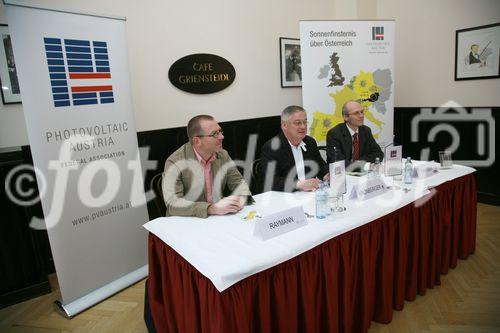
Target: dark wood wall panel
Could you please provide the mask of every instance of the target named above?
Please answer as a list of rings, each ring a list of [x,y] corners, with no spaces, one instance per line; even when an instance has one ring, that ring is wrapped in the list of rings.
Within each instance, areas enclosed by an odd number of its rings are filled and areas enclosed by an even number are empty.
[[[439,160],[438,151],[448,148],[452,141],[452,135],[446,131],[440,131],[435,138],[435,142],[428,142],[427,138],[429,133],[435,126],[444,124],[455,128],[459,136],[460,143],[452,158],[456,160],[483,160],[490,156],[489,135],[499,136],[500,107],[486,107],[476,108],[468,107],[460,111],[454,109],[440,110],[451,116],[447,121],[437,120],[438,116],[431,117],[427,120],[418,122],[419,139],[417,143],[411,141],[412,121],[425,109],[431,109],[432,114],[437,113],[438,107],[426,108],[408,108],[395,108],[394,124],[395,141],[403,146],[403,155],[418,159],[423,149],[430,148],[430,159]],[[485,167],[476,166],[476,176],[478,200],[484,203],[500,205],[500,189],[497,178],[500,174],[498,159],[500,158],[498,144],[496,144],[493,153],[495,160],[491,166]],[[483,139],[486,144],[482,155],[478,153],[478,143],[481,139],[477,136],[482,132]],[[490,117],[493,122],[484,121]],[[463,115],[458,113],[466,111]]]
[[[11,201],[7,194],[5,186],[0,186],[1,219],[0,226],[0,308],[34,297],[51,291],[47,276],[47,262],[51,260],[51,254],[42,250],[48,247],[47,231],[34,230],[29,227],[32,211],[29,207],[20,206]],[[0,160],[0,175],[3,185],[8,174],[15,168],[25,162],[22,152],[4,154]]]

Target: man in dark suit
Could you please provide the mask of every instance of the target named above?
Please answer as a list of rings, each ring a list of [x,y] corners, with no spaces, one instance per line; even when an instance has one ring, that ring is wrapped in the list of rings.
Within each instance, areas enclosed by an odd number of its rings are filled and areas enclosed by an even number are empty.
[[[307,129],[307,116],[305,110],[299,106],[289,106],[283,110],[281,117],[281,127],[282,131],[276,136],[264,144],[261,150],[260,181],[261,190],[266,191],[270,190],[291,192],[296,190],[307,191],[314,191],[319,187],[320,179],[328,178],[328,166],[322,158],[320,154],[316,143],[314,139],[306,135]]]
[[[346,168],[355,161],[370,162],[374,163],[377,157],[382,161],[384,155],[380,147],[375,141],[369,127],[364,125],[364,109],[357,101],[348,101],[343,106],[342,111],[345,122],[334,127],[327,134],[327,162],[330,163],[340,160],[345,160]]]

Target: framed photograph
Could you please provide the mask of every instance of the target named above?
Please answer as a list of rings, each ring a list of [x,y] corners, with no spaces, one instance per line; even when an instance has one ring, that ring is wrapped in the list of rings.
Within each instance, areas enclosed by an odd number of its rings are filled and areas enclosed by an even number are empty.
[[[463,29],[456,31],[455,56],[455,81],[462,80],[485,79],[500,78],[500,23],[493,24]]]
[[[2,100],[4,104],[8,104],[21,103],[21,98],[16,68],[10,35],[7,25],[0,24],[0,34],[1,38],[0,55],[0,79]]]
[[[300,46],[300,40],[298,39],[280,37],[279,41],[280,43],[280,57],[281,79],[281,87],[285,88],[292,87],[302,87],[301,59]]]

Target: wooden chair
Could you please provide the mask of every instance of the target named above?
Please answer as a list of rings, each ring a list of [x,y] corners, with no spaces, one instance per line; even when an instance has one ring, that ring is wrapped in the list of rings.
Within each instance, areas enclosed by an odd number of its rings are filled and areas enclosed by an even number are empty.
[[[261,167],[261,160],[259,157],[257,160],[256,158],[252,164],[252,173],[251,178],[250,189],[253,195],[254,195],[258,194],[262,192],[261,185],[262,179],[260,179]]]
[[[166,206],[163,198],[162,189],[162,177],[163,173],[157,173],[151,180],[151,188],[153,191],[155,195],[154,201],[156,206],[158,210],[159,216],[165,216],[166,214]]]

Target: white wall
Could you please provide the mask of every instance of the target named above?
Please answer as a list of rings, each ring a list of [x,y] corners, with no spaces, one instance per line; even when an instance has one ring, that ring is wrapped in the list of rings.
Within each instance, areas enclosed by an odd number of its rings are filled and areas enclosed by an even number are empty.
[[[279,37],[299,37],[299,20],[354,19],[396,19],[395,106],[438,106],[451,99],[465,106],[500,106],[500,79],[454,82],[455,30],[500,21],[500,0],[356,0],[256,0],[252,1],[234,0],[189,1],[181,0],[129,0],[87,1],[39,0],[28,3],[63,9],[127,17],[130,72],[137,131],[184,126],[189,118],[198,113],[211,113],[220,121],[225,121],[277,115],[286,105],[301,104],[301,88],[280,88],[279,50],[278,43]],[[236,79],[230,87],[218,93],[206,95],[188,94],[173,87],[168,80],[168,70],[171,64],[183,56],[197,52],[213,53],[228,59],[236,69]],[[0,148],[28,144],[21,105],[0,105]],[[7,23],[4,7],[0,3],[0,23]]]
[[[396,18],[395,107],[439,106],[450,100],[454,101],[464,106],[500,106],[500,79],[454,81],[455,31],[461,29],[500,22],[500,1],[492,0],[377,0],[377,18]]]
[[[126,17],[128,38],[130,71],[137,131],[184,126],[191,117],[200,113],[212,114],[220,121],[225,121],[278,115],[284,107],[290,104],[301,104],[301,88],[282,89],[280,85],[279,37],[299,38],[299,19],[331,19],[335,8],[333,0],[272,0],[256,0],[252,1],[232,0],[191,1],[179,0],[151,0],[147,1],[125,0],[101,1],[97,0],[77,1],[31,1],[31,3],[55,8],[82,11]],[[206,95],[195,95],[183,92],[172,86],[168,80],[168,69],[173,62],[186,55],[200,52],[217,54],[229,60],[236,69],[236,79],[230,87],[218,93]],[[21,106],[2,106],[0,108],[0,147],[28,144]],[[0,4],[0,23],[6,23],[4,7]],[[15,130],[11,126],[20,127]]]

